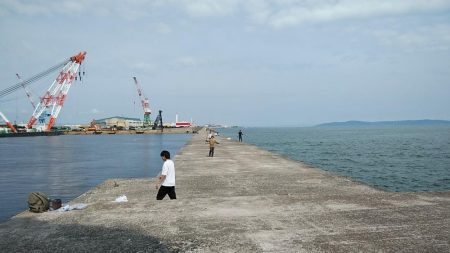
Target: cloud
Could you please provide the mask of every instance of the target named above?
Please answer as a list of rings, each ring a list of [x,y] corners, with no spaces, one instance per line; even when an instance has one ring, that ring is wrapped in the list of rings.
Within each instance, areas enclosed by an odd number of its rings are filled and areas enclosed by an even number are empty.
[[[238,8],[240,0],[204,0],[200,1],[194,0],[182,0],[180,1],[174,1],[175,4],[180,3],[182,4],[183,8],[190,16],[197,17],[222,16],[230,15],[235,12]]]
[[[162,22],[157,22],[159,23],[155,23],[153,26],[156,31],[161,34],[170,34],[172,31],[171,27],[167,24]]]
[[[93,114],[100,114],[101,113],[98,109],[94,108],[92,109],[91,109],[90,113]]]
[[[147,17],[160,10],[181,10],[187,17],[196,18],[233,17],[244,15],[251,23],[278,28],[300,25],[307,23],[330,22],[337,20],[412,13],[423,13],[446,10],[450,9],[450,0],[320,0],[305,0],[301,1],[289,0],[172,0],[137,0],[131,1],[109,0],[61,0],[57,1],[37,0],[33,1],[17,0],[3,0],[0,4],[0,16],[4,16],[8,13],[14,13],[28,15],[56,14],[60,13],[67,14],[76,14],[85,13],[98,16],[111,16],[131,20],[136,20]],[[163,24],[160,31],[165,32],[170,31]]]
[[[400,48],[405,51],[414,51],[418,50],[433,51],[450,50],[450,25],[438,24],[440,25],[425,25],[411,28],[408,30],[403,31],[399,29],[391,29],[377,30],[372,33],[378,40],[383,45]]]
[[[4,9],[4,13],[6,12],[14,14],[34,15],[73,14],[91,14],[104,17],[109,16],[119,17],[130,20],[135,20],[151,14],[153,9],[157,7],[162,3],[168,1],[148,0],[122,1],[118,0],[76,0],[78,1],[66,0],[53,1],[43,0],[28,1],[22,0],[3,0],[0,4],[0,9]]]
[[[181,3],[183,9],[190,17],[206,17],[233,16],[243,12],[251,22],[262,25],[267,25],[276,28],[282,28],[292,26],[301,25],[305,23],[330,22],[337,20],[356,18],[363,18],[388,15],[397,15],[410,13],[440,11],[450,8],[450,1],[446,0],[410,0],[406,1],[400,0],[306,0],[302,1],[288,0],[249,0],[245,1],[231,0],[205,0],[201,1],[189,0],[184,0],[180,1],[173,1],[172,4],[176,5]]]
[[[157,70],[157,68],[156,64],[148,62],[138,62],[134,64],[132,64],[132,69],[136,69],[141,70],[145,72],[152,72],[156,70]]]
[[[178,66],[187,67],[194,67],[198,65],[198,61],[195,58],[191,57],[181,57],[177,59],[175,61]]]
[[[343,0],[339,1],[322,1],[300,2],[290,2],[286,5],[280,6],[279,10],[273,12],[267,16],[266,24],[276,28],[280,28],[314,22],[329,22],[337,20],[355,18],[364,18],[377,16],[402,14],[418,12],[439,11],[450,8],[450,1],[444,0],[429,0],[431,1],[417,0],[404,1],[398,0]]]
[[[37,1],[33,3],[31,2],[27,2],[11,0],[6,0],[1,3],[0,2],[1,9],[7,10],[21,14],[42,14],[47,13],[50,11],[47,7],[47,6],[41,4]]]
[[[271,14],[270,4],[266,1],[254,0],[251,0],[247,1],[244,7],[247,12],[249,15],[251,21],[257,23],[265,23]]]
[[[5,16],[9,13],[5,10],[6,9],[1,8],[0,9],[0,17]]]

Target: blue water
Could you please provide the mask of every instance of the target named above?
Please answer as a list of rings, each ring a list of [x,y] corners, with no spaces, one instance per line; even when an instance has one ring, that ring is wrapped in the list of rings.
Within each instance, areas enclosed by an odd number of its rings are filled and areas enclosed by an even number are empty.
[[[64,203],[80,195],[89,189],[109,178],[154,177],[160,171],[162,164],[160,152],[165,149],[169,151],[173,157],[192,136],[187,134],[165,134],[161,135],[74,135],[7,138],[0,138],[0,202],[0,221],[4,221],[17,213],[27,209],[27,198],[29,193],[35,191],[45,192],[52,198],[60,198]]]
[[[337,174],[350,177],[356,180],[388,191],[403,192],[438,191],[450,190],[450,126],[389,126],[385,127],[356,127],[334,128],[307,127],[289,128],[244,128],[244,142],[250,143],[265,149]],[[238,128],[219,129],[221,135],[237,139]]]

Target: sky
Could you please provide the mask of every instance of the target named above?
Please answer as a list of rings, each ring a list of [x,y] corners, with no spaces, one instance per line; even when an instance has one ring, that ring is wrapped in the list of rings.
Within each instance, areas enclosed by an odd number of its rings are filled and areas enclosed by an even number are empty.
[[[373,121],[419,119],[450,119],[450,0],[198,0],[70,0],[48,1],[0,0],[0,91],[17,83],[16,72],[25,79],[43,71],[82,51],[88,52],[81,68],[86,73],[82,81],[73,83],[56,124],[85,124],[94,119],[116,116],[143,118],[143,111],[132,77],[136,76],[150,102],[153,120],[159,110],[163,110],[163,121],[173,122],[177,113],[180,120],[192,120],[197,124],[216,124],[250,126],[308,126],[326,122],[356,120]],[[0,100],[0,110],[13,122],[26,122],[34,111],[22,89]],[[56,73],[29,86],[37,102],[56,77]]]

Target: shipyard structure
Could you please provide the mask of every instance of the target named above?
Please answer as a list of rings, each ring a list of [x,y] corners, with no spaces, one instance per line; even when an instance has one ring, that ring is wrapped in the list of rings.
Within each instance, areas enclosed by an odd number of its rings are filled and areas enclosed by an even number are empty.
[[[80,52],[58,64],[23,81],[19,74],[15,74],[20,81],[12,86],[0,91],[0,99],[19,90],[23,89],[34,110],[28,122],[21,124],[14,124],[10,122],[5,114],[0,111],[0,137],[17,136],[52,135],[70,132],[92,132],[95,134],[101,134],[103,130],[113,135],[117,131],[136,131],[136,133],[145,133],[151,130],[158,130],[162,133],[164,128],[194,128],[192,121],[178,121],[178,115],[176,115],[175,122],[171,123],[163,123],[162,110],[159,110],[154,121],[150,118],[152,113],[149,101],[136,77],[132,78],[140,100],[143,112],[143,119],[119,116],[114,116],[106,118],[92,120],[90,123],[83,125],[71,125],[59,126],[55,125],[57,118],[61,111],[68,94],[71,85],[77,81],[81,83],[84,78],[85,70],[80,67],[86,56],[86,52]],[[28,86],[58,70],[59,72],[53,82],[45,93],[40,97],[40,101],[37,104],[33,99],[33,95],[28,88]],[[186,132],[193,131],[188,129]]]

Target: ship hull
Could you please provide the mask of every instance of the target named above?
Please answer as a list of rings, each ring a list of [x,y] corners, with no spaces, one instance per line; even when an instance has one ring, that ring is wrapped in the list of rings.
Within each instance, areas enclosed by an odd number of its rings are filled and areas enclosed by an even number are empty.
[[[41,136],[55,136],[63,134],[60,132],[24,132],[22,133],[0,133],[0,138],[3,137],[24,137]]]

